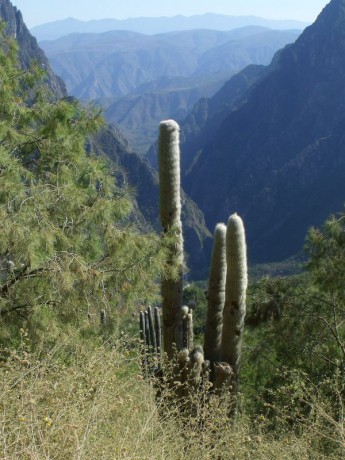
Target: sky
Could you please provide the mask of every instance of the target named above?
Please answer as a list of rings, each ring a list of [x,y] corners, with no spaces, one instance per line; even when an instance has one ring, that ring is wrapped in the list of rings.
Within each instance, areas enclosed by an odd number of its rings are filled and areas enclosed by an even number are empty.
[[[21,10],[26,24],[30,28],[41,24],[71,17],[81,20],[112,18],[120,19],[144,16],[149,17],[183,15],[188,16],[210,12],[235,16],[250,15],[271,19],[293,19],[312,23],[329,0],[205,0],[11,0],[13,5]]]

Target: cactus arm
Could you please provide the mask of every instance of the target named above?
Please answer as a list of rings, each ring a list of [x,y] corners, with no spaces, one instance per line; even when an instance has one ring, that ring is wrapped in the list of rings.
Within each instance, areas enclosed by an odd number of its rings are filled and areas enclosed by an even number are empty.
[[[150,343],[150,333],[149,322],[148,313],[149,312],[145,311],[144,316],[145,334],[145,343],[147,351],[149,351]]]
[[[156,353],[157,348],[156,333],[154,322],[153,314],[151,306],[150,305],[147,309],[148,319],[148,323],[150,335],[150,345],[152,348],[152,353]]]
[[[204,361],[204,354],[203,350],[201,346],[197,346],[191,351],[190,356],[190,371],[189,382],[190,382],[192,386],[196,387],[201,381]]]
[[[187,326],[188,344],[188,349],[191,350],[194,348],[194,339],[193,320],[193,314],[192,310],[190,310],[187,316]]]
[[[140,312],[140,329],[141,349],[141,353],[142,357],[141,361],[142,371],[145,378],[147,378],[148,374],[146,346],[146,335],[145,318],[145,314],[144,312]]]

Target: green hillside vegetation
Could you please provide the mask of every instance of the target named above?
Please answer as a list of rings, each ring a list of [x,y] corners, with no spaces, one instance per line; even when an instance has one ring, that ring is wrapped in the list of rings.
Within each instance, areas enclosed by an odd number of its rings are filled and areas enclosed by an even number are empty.
[[[140,233],[130,222],[131,199],[126,190],[114,183],[114,174],[102,159],[86,152],[86,139],[103,124],[98,113],[91,108],[83,108],[72,99],[53,100],[39,84],[42,72],[36,69],[26,72],[18,70],[15,45],[2,35],[0,65],[0,191],[0,457],[6,459],[206,459],[342,459],[345,453],[344,408],[345,320],[343,283],[345,262],[344,215],[331,218],[320,230],[312,229],[307,238],[308,263],[304,273],[288,278],[263,279],[251,285],[249,293],[249,310],[246,321],[243,362],[240,377],[239,412],[236,424],[230,424],[222,397],[207,399],[191,414],[181,418],[177,402],[168,397],[156,402],[154,387],[141,374],[137,313],[150,303],[160,304],[158,278],[166,275],[166,251],[157,235]],[[201,338],[204,330],[201,315],[205,299],[202,289],[194,284],[184,289],[185,301],[196,301],[197,333]]]

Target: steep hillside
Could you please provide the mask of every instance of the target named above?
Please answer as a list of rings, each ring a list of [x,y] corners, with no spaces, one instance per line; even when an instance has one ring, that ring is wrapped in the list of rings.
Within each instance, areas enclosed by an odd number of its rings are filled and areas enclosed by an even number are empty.
[[[11,36],[16,38],[19,45],[19,60],[23,68],[28,68],[32,62],[38,62],[47,71],[47,77],[46,82],[55,96],[59,98],[67,95],[64,82],[58,77],[54,73],[44,53],[38,45],[36,40],[30,33],[23,20],[22,14],[13,6],[9,0],[0,0],[0,19],[6,23],[6,33]]]
[[[159,232],[161,228],[159,221],[159,210],[158,206],[159,186],[157,173],[144,158],[134,153],[129,153],[127,148],[117,128],[109,126],[90,140],[90,147],[93,151],[110,159],[116,166],[116,175],[119,182],[134,188],[134,211],[131,218],[137,223],[139,228],[146,230],[150,228]],[[207,258],[212,244],[212,236],[206,227],[203,214],[194,202],[182,191],[182,217],[184,233],[185,247],[187,254],[188,266],[191,271],[192,277],[197,278],[201,276],[206,276],[208,264]]]
[[[223,97],[215,96],[214,101],[219,99],[211,117],[203,117],[209,127],[213,123],[212,136],[199,143],[199,151],[187,151],[186,155],[189,160],[189,169],[184,180],[184,186],[205,213],[207,224],[212,227],[217,221],[225,219],[231,212],[238,211],[244,218],[247,225],[250,257],[255,261],[269,261],[282,259],[295,253],[301,249],[307,228],[313,224],[319,224],[331,213],[341,209],[345,196],[345,133],[345,95],[343,82],[345,77],[345,0],[332,0],[325,8],[312,26],[308,27],[295,43],[281,51],[267,69],[254,72],[254,82],[249,85],[245,82],[238,94],[239,98],[228,98],[228,108],[224,111],[226,104]],[[234,80],[227,85],[227,90],[234,89]]]
[[[185,119],[182,124],[182,151],[183,153],[181,162],[184,173],[188,172],[197,160],[203,147],[207,141],[213,137],[214,132],[227,115],[244,103],[248,94],[257,82],[262,78],[270,71],[270,67],[255,65],[250,65],[227,81],[217,93],[211,98],[204,97],[199,99]],[[155,147],[152,145],[147,154],[147,157],[153,166],[157,168],[157,160],[155,152]]]
[[[221,74],[214,77],[177,77],[173,78],[163,77],[153,82],[140,86],[128,95],[118,98],[106,98],[94,101],[103,107],[105,118],[110,122],[118,124],[128,138],[135,151],[145,156],[150,145],[156,141],[158,124],[160,120],[171,118],[179,121],[184,120],[194,105],[200,98],[212,96],[227,79],[228,75],[221,78]]]

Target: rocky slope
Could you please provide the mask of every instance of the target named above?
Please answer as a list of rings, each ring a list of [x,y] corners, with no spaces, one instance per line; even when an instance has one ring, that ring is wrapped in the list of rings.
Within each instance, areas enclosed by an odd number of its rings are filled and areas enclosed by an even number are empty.
[[[21,12],[14,7],[9,0],[0,0],[0,19],[6,24],[5,33],[17,39],[19,46],[19,59],[23,68],[28,68],[32,62],[37,62],[46,70],[47,74],[46,84],[49,86],[56,97],[63,97],[67,94],[64,82],[58,77],[54,73],[44,53],[38,45],[36,40],[30,33],[23,20]]]

